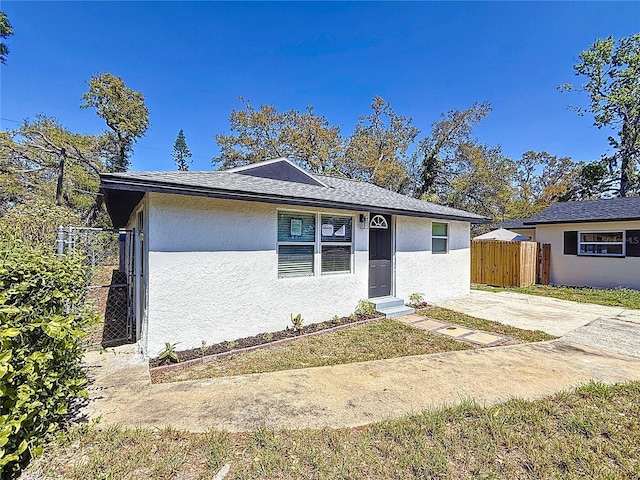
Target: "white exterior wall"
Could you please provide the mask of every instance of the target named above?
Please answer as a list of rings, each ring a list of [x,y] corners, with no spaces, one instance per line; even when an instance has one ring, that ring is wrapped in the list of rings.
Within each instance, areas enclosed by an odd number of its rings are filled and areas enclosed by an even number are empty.
[[[166,342],[178,343],[178,350],[200,347],[203,340],[209,344],[282,329],[290,325],[290,315],[301,313],[306,324],[325,321],[336,315],[348,315],[354,311],[358,301],[368,297],[368,229],[359,228],[357,211],[350,212],[251,202],[151,193],[145,197],[147,297],[147,313],[143,322],[139,348],[150,356],[156,356]],[[465,222],[449,222],[449,254],[431,254],[431,221],[423,218],[395,217],[394,260],[395,294],[406,299],[413,292],[423,292],[427,301],[461,295],[469,292],[469,224]],[[353,215],[353,272],[349,274],[317,275],[311,277],[277,278],[277,210],[316,212]],[[316,273],[320,268],[320,254],[316,253]]]
[[[465,295],[470,292],[470,226],[468,222],[445,221],[435,220],[438,222],[449,223],[449,250],[447,254],[431,253],[431,228],[432,220],[423,218],[409,217],[396,217],[396,241],[395,266],[396,296],[407,300],[412,293],[421,293],[427,302]]]
[[[568,255],[563,255],[563,231],[611,231],[640,229],[640,221],[625,222],[601,222],[540,225],[536,225],[536,241],[551,244],[551,283],[556,285],[587,286],[606,288],[613,288],[619,286],[640,289],[640,257],[603,257]]]
[[[358,228],[357,212],[334,211],[252,202],[234,201],[154,193],[149,195],[148,206],[148,289],[148,324],[140,346],[151,356],[155,356],[167,341],[179,343],[179,350],[199,347],[204,339],[209,344],[282,329],[290,325],[290,315],[301,313],[306,324],[325,321],[336,315],[348,315],[354,311],[359,300],[367,297],[368,263],[368,231]],[[291,278],[277,278],[277,213],[278,209],[292,211],[316,211],[354,215],[353,228],[353,273]],[[317,272],[320,253],[316,253]]]

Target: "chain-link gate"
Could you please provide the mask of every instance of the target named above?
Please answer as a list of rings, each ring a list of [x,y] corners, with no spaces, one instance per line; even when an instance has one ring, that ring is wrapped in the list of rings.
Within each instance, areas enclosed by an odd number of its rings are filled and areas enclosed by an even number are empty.
[[[133,230],[117,230],[81,227],[59,227],[57,239],[57,251],[59,255],[72,253],[80,254],[90,269],[88,291],[86,304],[90,305],[102,320],[89,334],[88,344],[94,346],[100,345],[106,347],[135,342],[134,273],[134,253]]]

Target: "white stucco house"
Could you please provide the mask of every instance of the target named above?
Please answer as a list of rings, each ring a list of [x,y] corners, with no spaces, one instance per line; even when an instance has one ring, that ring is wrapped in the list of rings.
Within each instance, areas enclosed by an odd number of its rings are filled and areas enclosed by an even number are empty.
[[[208,344],[286,328],[292,315],[302,314],[305,325],[352,313],[360,299],[370,299],[393,315],[402,312],[402,303],[413,293],[423,293],[427,301],[467,294],[470,287],[470,223],[485,223],[489,220],[471,213],[403,196],[364,182],[310,174],[283,158],[229,170],[206,172],[134,172],[102,174],[101,187],[110,217],[115,228],[128,228],[134,232],[135,324],[136,339],[142,352],[154,357],[166,342],[179,342],[179,349],[198,348],[204,340]]]
[[[550,277],[551,283],[556,285],[585,286],[604,288],[625,287],[640,290],[640,197],[629,197],[584,201],[559,202],[552,205],[535,216],[524,219],[512,219],[499,225],[530,236],[533,231],[533,237],[537,242],[551,245]]]

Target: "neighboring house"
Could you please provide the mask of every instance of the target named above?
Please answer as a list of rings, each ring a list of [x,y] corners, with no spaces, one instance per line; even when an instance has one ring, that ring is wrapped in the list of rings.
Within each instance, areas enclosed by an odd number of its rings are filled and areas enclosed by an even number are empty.
[[[500,224],[495,225],[495,228],[501,228],[506,229],[519,234],[523,236],[529,237],[531,241],[536,241],[535,234],[535,225],[527,225],[525,222],[529,221],[529,218],[517,218],[515,219],[509,219],[499,223]]]
[[[114,227],[134,229],[136,337],[142,351],[154,357],[166,342],[179,342],[180,350],[261,333],[283,329],[290,324],[290,315],[301,314],[306,324],[352,313],[361,299],[395,296],[406,301],[411,293],[421,292],[428,301],[463,295],[470,291],[470,223],[485,223],[489,220],[477,215],[403,196],[364,182],[310,174],[283,158],[229,170],[208,172],[136,172],[101,174],[101,187]]]
[[[640,197],[628,197],[586,201],[559,202],[552,205],[538,214],[528,219],[520,219],[524,225],[535,229],[535,241],[542,243],[551,244],[550,280],[552,284],[561,285],[603,287],[602,288],[626,287],[640,290]]]

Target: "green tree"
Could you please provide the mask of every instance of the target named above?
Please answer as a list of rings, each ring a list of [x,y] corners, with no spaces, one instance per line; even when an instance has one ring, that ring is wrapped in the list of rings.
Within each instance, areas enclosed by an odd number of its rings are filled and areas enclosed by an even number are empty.
[[[377,95],[371,103],[372,114],[361,116],[346,144],[345,153],[345,165],[348,170],[348,176],[361,179],[396,192],[403,192],[409,190],[411,181],[408,169],[409,158],[406,153],[420,132],[412,123],[412,119],[395,113],[390,104]]]
[[[580,53],[578,63],[574,65],[576,75],[586,77],[587,82],[576,88],[571,83],[559,86],[562,91],[586,92],[589,97],[589,108],[574,107],[581,116],[587,113],[593,114],[595,126],[601,129],[606,127],[614,130],[614,134],[607,139],[614,150],[613,154],[606,158],[616,169],[619,182],[617,194],[622,197],[626,196],[631,192],[640,193],[640,183],[638,177],[638,164],[640,160],[640,34],[635,34],[616,41],[611,36],[603,40],[596,40],[589,49]]]
[[[471,136],[473,128],[479,124],[481,120],[489,115],[491,108],[489,102],[474,103],[474,104],[466,110],[453,110],[441,115],[441,119],[432,124],[431,132],[418,143],[414,157],[416,190],[415,188],[414,195],[419,198],[428,195],[440,195],[448,186],[458,169],[457,162],[460,158],[458,151],[462,145],[477,143]]]
[[[278,112],[275,106],[261,105],[258,110],[245,99],[239,98],[244,108],[232,111],[230,117],[231,134],[216,134],[216,142],[220,148],[220,155],[213,158],[212,163],[226,169],[281,157],[287,157],[312,173],[341,173],[340,157],[343,140],[338,127],[331,126],[325,117],[317,115],[311,105],[303,113],[293,109],[285,112]]]
[[[4,40],[10,36],[14,33],[12,28],[5,13],[0,11],[0,39]],[[6,59],[9,53],[9,49],[5,42],[0,42],[0,64],[6,64]]]
[[[511,180],[515,172],[515,164],[503,154],[500,147],[493,147],[472,142],[461,144],[456,150],[454,160],[457,166],[456,175],[448,182],[447,189],[442,191],[439,200],[449,206],[466,210],[500,221],[506,216],[513,197],[515,188]]]
[[[340,133],[339,127],[330,125],[329,121],[323,116],[317,115],[312,106],[308,106],[304,112],[300,112],[293,110],[289,111],[290,120],[285,126],[282,132],[282,141],[289,146],[288,155],[302,167],[313,173],[320,174],[327,174],[339,176],[344,175],[343,138]]]
[[[578,188],[581,174],[584,164],[580,162],[575,162],[569,157],[560,157],[544,152],[526,151],[521,158],[515,161],[516,171],[514,172],[516,191],[508,213],[508,217],[529,217],[539,212],[553,203],[578,198]]]
[[[109,141],[105,145],[107,152],[107,165],[109,170],[117,172],[126,171],[131,163],[129,159],[136,141],[144,135],[149,126],[149,117],[142,93],[128,88],[121,78],[108,73],[101,73],[92,77],[88,83],[89,91],[83,95],[84,102],[80,108],[95,108],[96,112],[105,122],[109,130],[105,134]]]
[[[187,145],[184,133],[182,129],[178,133],[178,134],[173,146],[172,158],[173,158],[179,171],[189,171],[189,165],[193,163],[189,159],[192,155]]]
[[[595,199],[600,198],[615,190],[619,184],[619,177],[606,155],[605,158],[585,164],[580,170],[579,176],[574,191],[574,195],[575,199]]]
[[[62,127],[55,119],[40,115],[32,122],[26,121],[16,130],[3,132],[0,136],[0,186],[5,188],[0,188],[0,216],[19,205],[33,203],[55,205],[69,209],[71,214],[78,216],[91,223],[100,212],[102,206],[101,197],[98,193],[99,173],[106,170],[103,161],[105,137],[101,136],[74,134]]]

